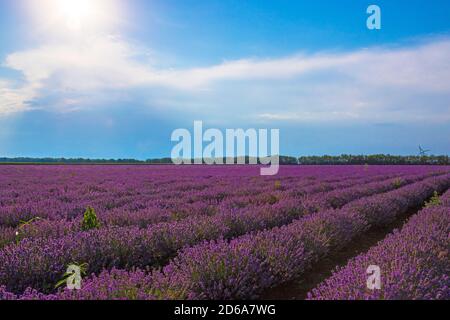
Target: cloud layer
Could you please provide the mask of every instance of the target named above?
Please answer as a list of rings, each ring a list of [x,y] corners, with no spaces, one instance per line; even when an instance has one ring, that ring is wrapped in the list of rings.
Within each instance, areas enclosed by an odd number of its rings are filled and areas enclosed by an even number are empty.
[[[408,47],[362,49],[350,52],[299,54],[286,57],[261,59],[253,58],[225,62],[216,65],[187,69],[162,69],[157,67],[157,61],[150,61],[145,48],[135,46],[120,38],[103,35],[91,35],[87,37],[72,37],[64,41],[52,41],[33,49],[13,53],[7,56],[2,66],[17,71],[22,75],[22,79],[0,79],[0,116],[36,108],[49,108],[59,111],[90,106],[99,101],[104,104],[119,91],[129,100],[136,92],[149,108],[181,110],[185,113],[195,114],[204,120],[221,118],[225,121],[239,118],[244,121],[334,122],[338,121],[363,122],[415,122],[424,121],[441,122],[450,121],[450,39],[434,40]],[[53,97],[52,102],[42,103],[49,96]]]

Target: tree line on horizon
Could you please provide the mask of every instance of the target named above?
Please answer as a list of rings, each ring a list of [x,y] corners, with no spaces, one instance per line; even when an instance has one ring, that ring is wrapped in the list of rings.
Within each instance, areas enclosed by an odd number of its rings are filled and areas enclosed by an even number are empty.
[[[337,156],[326,155],[320,156],[301,156],[297,158],[289,156],[280,156],[280,164],[283,165],[373,165],[450,165],[450,160],[448,155],[431,155],[403,156],[386,154],[366,155],[350,155],[345,154]],[[0,157],[0,164],[94,164],[172,164],[171,158],[160,158],[143,160],[131,159],[99,159],[77,158],[43,158],[21,157],[14,158]],[[246,156],[244,161],[249,164],[250,157]],[[222,160],[226,164],[226,157]],[[236,163],[237,158],[234,158]]]
[[[308,165],[385,165],[450,165],[450,160],[448,155],[417,155],[403,156],[386,154],[364,155],[350,155],[344,154],[339,156],[332,156],[328,155],[318,156],[303,156],[298,158],[299,164]]]

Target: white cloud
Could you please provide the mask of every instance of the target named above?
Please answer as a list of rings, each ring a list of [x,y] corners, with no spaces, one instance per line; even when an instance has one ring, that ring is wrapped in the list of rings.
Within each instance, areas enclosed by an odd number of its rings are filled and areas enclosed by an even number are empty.
[[[60,97],[57,108],[62,109],[67,105],[74,107],[74,101],[86,101],[82,97],[109,96],[110,92],[140,89],[148,93],[149,104],[156,107],[182,109],[186,112],[194,112],[207,118],[233,119],[238,115],[243,118],[264,121],[418,121],[425,119],[432,121],[450,121],[450,40],[443,39],[405,48],[375,48],[342,53],[301,54],[277,59],[246,59],[231,61],[208,67],[179,70],[159,69],[144,60],[145,52],[121,39],[108,36],[95,35],[50,43],[37,48],[9,54],[4,66],[21,72],[25,78],[22,86],[13,86],[11,81],[0,81],[0,113],[26,110],[34,106],[33,102],[49,94]]]
[[[5,80],[0,80],[0,114],[9,114],[14,113],[19,111],[23,111],[31,109],[29,102],[37,96],[37,88],[29,84],[19,87],[15,86],[12,82]]]

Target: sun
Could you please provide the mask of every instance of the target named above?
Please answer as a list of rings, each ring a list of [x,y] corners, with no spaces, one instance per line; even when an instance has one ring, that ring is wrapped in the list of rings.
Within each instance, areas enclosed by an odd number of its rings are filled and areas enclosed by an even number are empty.
[[[26,8],[34,24],[39,32],[44,32],[48,35],[67,36],[81,37],[103,32],[107,33],[118,30],[126,20],[124,16],[127,10],[125,1],[115,0],[27,0]]]
[[[76,30],[80,29],[86,21],[91,15],[95,14],[95,7],[92,0],[58,0],[56,3],[61,15],[63,16],[66,22],[68,28]]]

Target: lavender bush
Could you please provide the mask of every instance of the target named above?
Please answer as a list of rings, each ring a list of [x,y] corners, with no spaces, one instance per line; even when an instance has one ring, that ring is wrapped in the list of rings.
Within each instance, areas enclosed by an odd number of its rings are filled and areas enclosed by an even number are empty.
[[[441,299],[446,300],[450,299],[450,267],[449,263],[450,231],[450,209],[448,205],[450,197],[450,190],[442,198],[445,205],[429,206],[416,215],[400,230],[396,231],[367,252],[351,260],[346,266],[335,271],[333,275],[309,293],[309,299],[331,299],[336,300],[361,299],[387,299],[398,300],[402,299],[417,300]],[[381,270],[381,289],[369,290],[366,285],[367,276],[366,269],[369,265],[378,265]]]
[[[449,169],[445,167],[372,166],[366,170],[359,166],[283,167],[278,177],[259,177],[257,167],[235,166],[231,167],[79,166],[50,167],[42,166],[1,166],[0,190],[0,299],[240,299],[257,297],[261,291],[300,276],[332,251],[341,249],[370,227],[387,225],[399,215],[419,206],[435,192],[445,191],[450,185]],[[84,280],[81,291],[55,290],[54,286],[64,273],[68,265],[75,262],[88,264],[90,276]],[[91,206],[96,213],[95,228],[82,228],[83,214]],[[23,228],[20,221],[33,221]],[[444,205],[450,201],[443,198]]]

